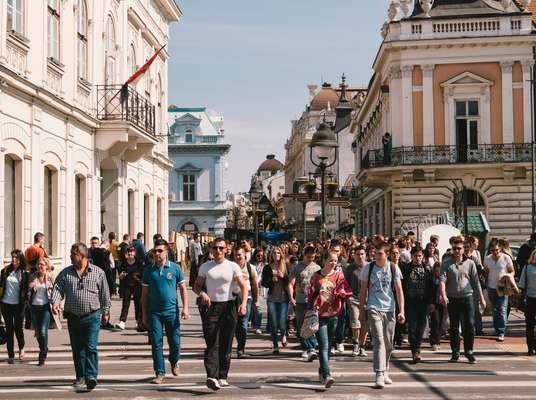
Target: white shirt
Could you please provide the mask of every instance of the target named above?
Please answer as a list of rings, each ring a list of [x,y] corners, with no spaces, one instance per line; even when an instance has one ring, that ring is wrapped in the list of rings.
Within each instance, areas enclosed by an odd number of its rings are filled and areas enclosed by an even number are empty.
[[[501,252],[496,262],[491,254],[487,256],[484,260],[484,267],[489,269],[488,282],[488,288],[496,289],[499,282],[502,276],[508,273],[507,267],[512,265],[512,261],[509,256]]]
[[[199,268],[198,276],[205,278],[206,292],[212,302],[224,302],[234,300],[233,291],[237,292],[237,286],[234,279],[243,274],[239,266],[235,263],[226,259],[218,265],[214,260],[212,260],[205,263]]]
[[[19,304],[20,300],[20,278],[21,276],[20,271],[12,271],[7,277],[5,285],[4,296],[3,294],[2,302],[8,304],[14,305]]]
[[[48,294],[45,281],[42,283],[37,283],[35,286],[35,293],[33,296],[32,301],[32,305],[45,305],[49,303]]]

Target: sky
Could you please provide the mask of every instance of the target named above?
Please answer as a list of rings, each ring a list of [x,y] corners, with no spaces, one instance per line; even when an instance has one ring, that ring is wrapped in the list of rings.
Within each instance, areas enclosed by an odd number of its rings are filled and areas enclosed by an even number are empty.
[[[226,189],[231,192],[249,191],[251,177],[267,154],[274,154],[284,164],[285,154],[284,144],[290,135],[291,120],[302,113],[309,100],[307,84],[321,84],[323,80],[337,85],[344,71],[349,85],[366,86],[372,75],[371,66],[381,41],[380,30],[387,17],[388,0],[177,0],[183,14],[180,21],[171,25],[169,76],[169,102],[180,107],[206,107],[224,115],[225,141],[233,146],[227,158]]]

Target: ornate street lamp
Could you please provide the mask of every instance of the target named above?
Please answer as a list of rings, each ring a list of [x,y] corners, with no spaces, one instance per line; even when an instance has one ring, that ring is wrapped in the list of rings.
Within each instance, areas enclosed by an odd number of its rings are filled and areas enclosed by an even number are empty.
[[[314,133],[309,145],[310,149],[310,157],[312,164],[319,168],[321,173],[321,240],[323,240],[325,235],[325,217],[326,195],[326,183],[325,181],[326,169],[334,165],[337,159],[338,153],[338,143],[333,127],[325,121],[325,115],[323,120],[320,124],[317,131]],[[316,162],[313,153],[316,155]]]
[[[255,236],[255,245],[258,246],[259,232],[257,212],[257,208],[262,194],[262,186],[258,178],[255,178],[254,183],[253,181],[249,191],[250,197],[252,204],[253,216],[254,220]]]

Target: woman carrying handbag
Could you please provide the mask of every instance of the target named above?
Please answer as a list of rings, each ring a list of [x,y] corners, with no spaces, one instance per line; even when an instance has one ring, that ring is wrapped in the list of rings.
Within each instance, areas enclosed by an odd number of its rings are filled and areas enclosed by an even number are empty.
[[[523,290],[526,301],[524,313],[525,313],[526,329],[526,338],[528,350],[528,356],[532,356],[536,355],[536,343],[534,334],[534,330],[536,325],[536,250],[533,250],[526,266],[523,268],[518,286]]]
[[[309,309],[316,309],[318,316],[318,329],[315,334],[318,342],[319,350],[319,360],[320,364],[319,373],[319,380],[326,388],[330,388],[334,382],[329,366],[329,352],[334,339],[335,331],[337,326],[338,316],[343,309],[343,305],[352,294],[352,292],[346,280],[342,271],[337,271],[336,268],[338,261],[338,253],[334,252],[330,252],[324,258],[323,267],[320,271],[316,272],[311,279],[311,284],[309,288]]]

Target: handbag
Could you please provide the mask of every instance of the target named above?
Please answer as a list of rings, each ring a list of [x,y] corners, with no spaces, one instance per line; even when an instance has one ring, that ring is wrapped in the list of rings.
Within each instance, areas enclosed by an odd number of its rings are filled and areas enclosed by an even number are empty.
[[[317,310],[313,308],[307,311],[305,315],[301,330],[300,331],[300,335],[303,339],[307,339],[315,335],[315,334],[319,329],[319,318]]]
[[[525,312],[526,308],[526,289],[523,289],[516,300],[517,304],[517,309],[522,312]],[[524,267],[525,287],[528,285],[527,278],[527,270],[529,266],[528,264]]]

